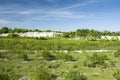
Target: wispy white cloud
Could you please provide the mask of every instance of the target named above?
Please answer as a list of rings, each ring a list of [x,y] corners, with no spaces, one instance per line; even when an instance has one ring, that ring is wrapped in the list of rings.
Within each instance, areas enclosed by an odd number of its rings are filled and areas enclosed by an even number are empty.
[[[9,21],[2,19],[0,19],[0,23],[3,24],[1,23],[5,24],[3,23],[9,23]]]
[[[100,1],[101,0],[88,0],[88,1],[81,3],[75,4],[68,6],[65,7],[60,9],[61,10],[65,10],[73,8],[81,7],[86,6],[90,4],[96,3]]]
[[[3,7],[1,7],[0,10],[0,14],[4,14],[2,15],[7,14],[13,14],[16,13],[14,14],[18,13],[19,10],[17,8],[7,7],[9,8]]]
[[[40,21],[38,20],[44,21],[46,20],[53,21],[59,20],[57,21],[62,20],[60,21],[64,20],[77,19],[82,19],[80,18],[84,19],[87,18],[91,18],[91,14],[82,12],[71,11],[65,10],[46,10],[48,11],[44,10],[35,9],[33,10],[18,10],[20,11],[13,10],[9,11],[11,10],[5,11],[0,12],[0,14],[5,14],[3,13],[8,14],[14,14],[17,16],[12,16],[15,18],[13,19],[12,18],[13,17],[8,17],[10,16],[7,17],[11,19],[12,19],[12,21],[10,22],[15,22],[15,20],[16,22],[15,17],[17,18],[18,17],[23,17],[21,18],[25,21],[23,22],[28,21],[37,21],[35,20]],[[0,23],[8,23],[8,21],[4,20],[0,20]],[[30,17],[27,16],[28,14],[29,16]]]
[[[36,20],[62,20],[69,19],[67,20],[71,19],[75,19],[86,18],[91,17],[91,14],[87,14],[79,12],[78,14],[78,12],[66,11],[49,11],[51,12],[46,12],[42,15],[35,16],[31,19]]]
[[[14,14],[18,17],[20,17],[20,16],[24,18],[30,18],[25,20],[27,20],[31,19],[32,20],[58,20],[69,19],[73,19],[88,18],[95,16],[85,12],[80,12],[79,10],[79,12],[71,10],[68,9],[75,8],[89,5],[90,4],[96,3],[97,2],[101,0],[87,0],[87,1],[82,3],[76,4],[61,8],[58,8],[50,10],[42,8],[40,9],[41,8],[31,9],[23,9],[25,8],[20,9],[14,8],[16,9],[12,8],[0,8],[0,14]],[[7,22],[8,21],[2,20],[0,21],[3,23]],[[28,15],[30,16],[28,17],[23,17],[27,15]],[[49,1],[56,1],[54,0],[46,0]]]
[[[28,14],[26,15],[33,13],[30,11],[20,11],[19,14],[23,14],[25,15]]]

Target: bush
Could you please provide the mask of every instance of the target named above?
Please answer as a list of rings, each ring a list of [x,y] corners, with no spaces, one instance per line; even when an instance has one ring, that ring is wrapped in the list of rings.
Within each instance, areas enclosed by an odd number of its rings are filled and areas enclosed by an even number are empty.
[[[65,54],[63,58],[64,60],[69,61],[73,61],[73,57],[71,55],[67,54]]]
[[[71,71],[68,73],[67,74],[65,77],[65,80],[87,80],[88,78],[84,75],[82,75],[84,74],[77,71]]]
[[[55,59],[55,56],[51,54],[48,50],[43,50],[41,54],[42,57],[47,60],[51,60]]]
[[[107,66],[106,60],[107,61],[108,60],[107,56],[105,54],[101,54],[95,53],[90,56],[87,56],[87,58],[84,62],[84,66],[92,67],[103,66]]]
[[[45,69],[41,67],[40,69],[39,67],[35,75],[35,79],[33,80],[55,80],[56,78],[56,76],[48,72],[49,71]]]
[[[36,37],[36,39],[43,40],[47,40],[49,38],[41,37]]]
[[[0,75],[0,80],[10,80],[10,78],[8,74],[3,73],[1,74]]]
[[[116,50],[118,51],[114,53],[114,55],[115,57],[119,57],[120,55],[120,49],[118,50]]]
[[[4,52],[1,52],[0,50],[0,58],[5,58]]]
[[[66,61],[73,61],[74,60],[72,56],[68,53],[59,53],[56,55],[58,59],[62,59]]]
[[[116,80],[120,80],[120,70],[116,70],[118,71],[114,72],[113,76]]]
[[[30,60],[28,58],[28,56],[25,52],[24,54],[23,52],[22,57],[25,61],[26,61]]]
[[[9,33],[8,37],[19,37],[19,35],[18,34],[10,33]]]
[[[55,69],[59,67],[61,65],[58,63],[53,63],[51,64],[50,65],[49,63],[48,68],[54,68]]]

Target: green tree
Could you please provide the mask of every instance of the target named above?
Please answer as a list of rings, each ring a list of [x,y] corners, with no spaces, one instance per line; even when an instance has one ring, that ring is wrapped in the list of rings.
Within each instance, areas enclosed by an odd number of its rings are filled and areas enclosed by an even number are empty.
[[[46,32],[53,32],[50,30],[46,30]]]
[[[8,27],[2,27],[1,32],[2,33],[8,33],[9,31]]]
[[[27,29],[23,29],[15,28],[11,31],[13,32],[17,32],[18,33],[22,32],[22,33],[30,31]]]
[[[64,32],[63,35],[64,38],[70,38],[70,36],[69,32]]]
[[[79,36],[84,36],[82,37],[88,36],[89,32],[89,29],[77,29],[76,31],[76,35]]]

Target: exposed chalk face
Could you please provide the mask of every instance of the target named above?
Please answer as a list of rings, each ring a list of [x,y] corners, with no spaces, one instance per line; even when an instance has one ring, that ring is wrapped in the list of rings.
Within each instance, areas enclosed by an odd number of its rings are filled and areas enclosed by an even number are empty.
[[[18,34],[19,36],[24,37],[54,37],[55,35],[55,33],[53,32],[25,32],[27,33],[22,33]]]
[[[101,39],[105,39],[109,40],[113,39],[116,40],[120,40],[120,36],[101,36]]]
[[[14,33],[17,34],[21,37],[56,37],[58,35],[63,35],[63,33],[53,32],[28,32],[24,33]],[[115,40],[120,40],[120,36],[101,36],[100,40],[101,39],[110,40],[114,39]],[[0,37],[6,37],[10,34],[8,33],[2,33],[1,35],[0,33]],[[76,40],[83,39],[80,37],[76,37],[78,38],[73,38]]]
[[[21,37],[56,37],[56,35],[62,35],[62,33],[52,32],[28,32],[24,33],[14,33],[17,34]],[[0,37],[5,37],[9,35],[9,33],[2,33],[4,34],[0,34]]]
[[[8,33],[2,33],[1,35],[0,33],[0,37],[5,37],[9,35]]]

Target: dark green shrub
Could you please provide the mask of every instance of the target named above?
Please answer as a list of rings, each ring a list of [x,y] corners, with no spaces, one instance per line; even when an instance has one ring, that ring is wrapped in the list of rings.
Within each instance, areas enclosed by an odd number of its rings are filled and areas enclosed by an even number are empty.
[[[84,66],[92,67],[103,66],[107,66],[106,60],[107,62],[108,60],[108,59],[106,55],[105,54],[101,54],[95,53],[94,54],[90,55],[92,56],[88,55],[86,60],[84,62]]]
[[[5,58],[4,52],[0,52],[0,58]]]
[[[0,80],[10,80],[10,78],[8,74],[3,73],[1,74],[0,75]]]
[[[36,39],[43,40],[47,40],[47,38],[43,37],[36,37]]]
[[[119,57],[120,55],[120,49],[118,50],[114,53],[114,55],[115,57]]]
[[[19,35],[18,34],[10,33],[9,33],[8,37],[19,37]]]
[[[65,80],[88,80],[88,79],[84,74],[77,71],[70,71],[70,73],[69,71],[65,77]]]
[[[2,27],[1,29],[1,33],[8,33],[9,32],[9,28],[7,27]]]
[[[49,60],[54,60],[55,58],[55,56],[51,54],[48,50],[43,50],[41,53],[41,55],[44,59]]]
[[[67,54],[65,54],[63,58],[64,60],[69,61],[73,61],[73,57],[71,55]]]
[[[25,52],[24,54],[23,52],[22,57],[25,61],[29,60],[28,57],[28,56]]]
[[[53,64],[49,64],[48,67],[49,68],[54,68],[55,69],[59,67],[61,65],[57,63],[51,63]]]
[[[40,68],[36,70],[38,71],[35,73],[35,79],[33,80],[55,80],[56,78],[56,76],[52,74],[47,70],[44,68]]]
[[[68,53],[59,53],[55,56],[59,59],[62,59],[66,61],[74,61],[73,57]]]
[[[118,70],[114,72],[113,76],[116,80],[120,80],[120,70]]]

